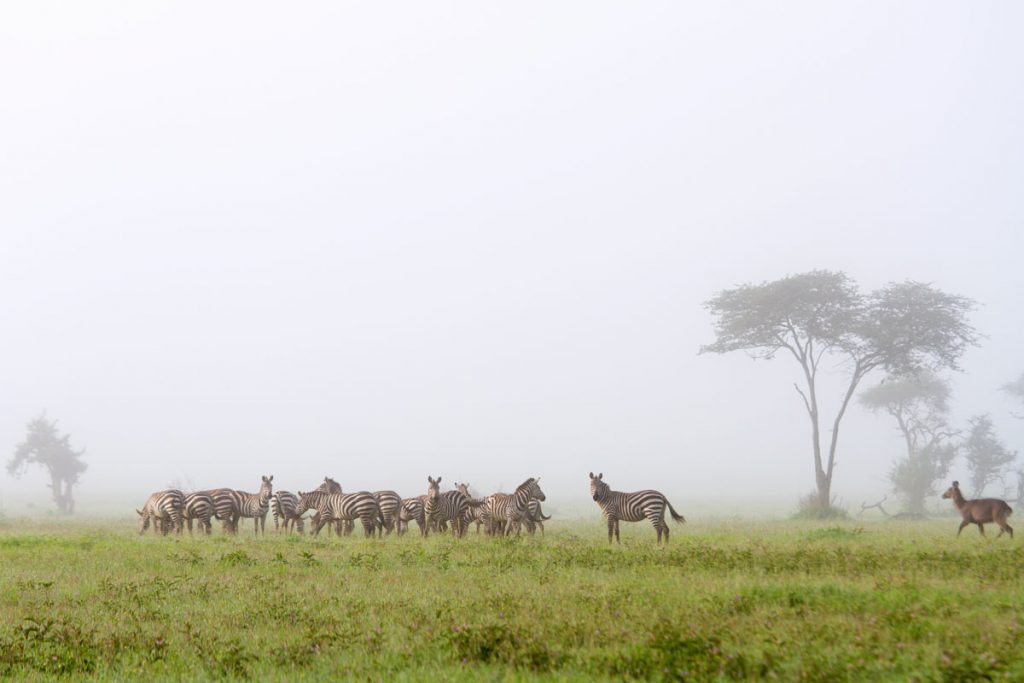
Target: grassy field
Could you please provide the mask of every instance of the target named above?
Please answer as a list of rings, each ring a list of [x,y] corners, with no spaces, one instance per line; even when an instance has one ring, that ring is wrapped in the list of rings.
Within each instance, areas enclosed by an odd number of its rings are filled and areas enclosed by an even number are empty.
[[[240,679],[295,680],[682,680],[1024,680],[1024,550],[1020,541],[981,539],[974,529],[955,539],[956,520],[910,523],[700,521],[675,527],[670,548],[656,548],[651,528],[625,524],[622,547],[608,547],[599,518],[591,523],[550,523],[547,537],[504,539],[405,536],[380,540],[265,536],[256,540],[248,523],[239,537],[137,537],[135,520],[58,522],[0,521],[0,678],[118,680]]]

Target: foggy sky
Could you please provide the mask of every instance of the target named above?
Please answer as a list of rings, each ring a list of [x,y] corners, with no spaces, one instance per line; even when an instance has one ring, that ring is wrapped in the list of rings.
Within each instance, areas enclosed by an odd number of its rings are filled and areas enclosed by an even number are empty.
[[[819,268],[843,270],[869,290],[891,280],[918,279],[983,303],[972,321],[987,338],[967,355],[954,385],[956,420],[989,411],[1008,446],[1024,450],[1024,425],[998,387],[1023,371],[1024,96],[1021,6],[1007,3],[442,3],[181,4],[24,2],[0,7],[0,460],[8,460],[28,420],[45,409],[87,452],[81,500],[144,496],[173,480],[257,490],[260,474],[273,474],[279,488],[306,489],[331,474],[350,490],[393,488],[405,495],[425,493],[428,473],[488,491],[540,474],[550,502],[586,501],[589,470],[602,471],[615,489],[661,488],[688,517],[721,500],[792,499],[813,489],[809,437],[792,362],[696,355],[714,337],[703,302],[719,289]],[[843,427],[834,491],[850,504],[886,490],[885,471],[902,446],[890,422],[853,407]],[[16,480],[1,471],[0,501],[48,498],[40,471]]]

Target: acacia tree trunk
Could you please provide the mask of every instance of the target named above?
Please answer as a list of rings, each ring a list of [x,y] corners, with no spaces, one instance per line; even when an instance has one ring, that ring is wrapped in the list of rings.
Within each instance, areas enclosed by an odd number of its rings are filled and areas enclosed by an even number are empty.
[[[59,514],[70,515],[73,511],[73,503],[71,495],[71,489],[72,483],[64,479],[54,471],[50,471],[51,480],[50,487],[52,491],[52,495]]]

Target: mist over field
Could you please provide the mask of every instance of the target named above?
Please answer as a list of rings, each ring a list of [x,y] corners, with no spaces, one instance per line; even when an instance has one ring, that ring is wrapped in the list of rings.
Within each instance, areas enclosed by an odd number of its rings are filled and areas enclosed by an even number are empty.
[[[697,355],[715,336],[705,301],[723,289],[819,269],[845,272],[867,290],[912,279],[979,302],[969,321],[983,336],[951,374],[951,422],[963,429],[969,417],[987,412],[1008,448],[1024,451],[1024,408],[999,388],[1024,373],[1022,309],[1024,234],[1024,55],[1021,5],[911,2],[894,5],[558,4],[383,5],[346,3],[173,5],[32,2],[0,8],[0,455],[9,460],[29,421],[45,411],[84,453],[88,467],[75,487],[79,513],[130,514],[152,491],[167,487],[258,489],[261,474],[273,474],[275,487],[305,491],[330,474],[349,490],[390,488],[408,496],[425,493],[428,474],[490,493],[540,475],[550,510],[597,517],[586,473],[601,472],[616,489],[659,488],[685,516],[787,514],[814,486],[809,433],[792,360],[753,361],[742,353]],[[904,447],[892,421],[854,403],[843,421],[833,493],[852,510],[889,492],[887,472]],[[0,507],[7,516],[52,510],[45,471],[30,467],[19,479],[0,468]],[[845,386],[829,374],[820,395],[833,410]],[[949,476],[965,478],[962,459]]]

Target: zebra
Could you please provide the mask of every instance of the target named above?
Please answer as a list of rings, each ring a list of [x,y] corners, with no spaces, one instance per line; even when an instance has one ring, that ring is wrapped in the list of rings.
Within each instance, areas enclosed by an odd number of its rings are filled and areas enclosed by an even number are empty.
[[[464,483],[455,483],[455,487],[469,499],[470,505],[467,509],[464,521],[463,522],[467,531],[470,524],[475,522],[476,528],[476,533],[479,534],[481,526],[484,522],[483,513],[483,499],[479,499],[472,496],[469,489],[469,484]]]
[[[218,488],[203,492],[210,496],[213,502],[213,513],[214,517],[222,522],[222,529],[225,533],[229,533],[233,534],[237,533],[237,524],[239,517],[239,509],[234,490],[225,488]]]
[[[398,520],[402,499],[395,491],[385,490],[373,492],[373,495],[380,509],[383,528],[389,536],[392,533]]]
[[[311,509],[315,509],[321,514],[312,532],[316,536],[325,524],[338,521],[361,519],[366,537],[373,537],[376,530],[383,527],[380,508],[372,494],[365,491],[347,494],[335,494],[318,491],[299,492],[299,501],[295,513],[300,515]],[[336,527],[336,534],[341,536],[341,527],[339,523]]]
[[[190,536],[193,532],[193,521],[197,520],[202,531],[209,535],[212,529],[211,521],[214,511],[213,497],[207,491],[197,491],[184,496],[182,512],[184,519],[187,523]]]
[[[400,508],[398,512],[397,526],[399,535],[404,534],[408,529],[408,521],[416,521],[419,527],[421,536],[427,536],[427,527],[425,517],[425,509],[424,500],[425,496],[402,499]]]
[[[603,481],[603,472],[596,476],[590,471],[590,489],[593,500],[598,504],[607,520],[609,544],[612,540],[613,534],[617,543],[619,542],[619,521],[636,522],[649,519],[657,533],[657,540],[660,545],[663,535],[667,545],[669,538],[669,528],[665,520],[666,507],[675,522],[686,523],[685,518],[677,513],[663,494],[654,490],[646,490],[634,492],[621,492],[611,490],[609,485]]]
[[[500,523],[505,522],[504,535],[510,535],[514,527],[518,536],[521,532],[521,526],[528,513],[529,501],[533,498],[543,502],[546,498],[539,485],[539,478],[531,477],[518,486],[512,494],[493,494],[485,499],[483,517],[490,528],[491,534],[500,531]]]
[[[322,492],[334,494],[343,494],[342,486],[335,480],[329,477],[325,477],[323,482],[313,491],[318,492]],[[346,533],[351,533],[352,527],[346,522],[337,521],[336,523],[339,527],[337,531],[340,535],[343,527],[348,527]],[[316,511],[311,519],[311,523],[314,528],[320,523],[320,512]]]
[[[152,521],[153,525],[153,533],[167,534],[172,525],[177,534],[181,534],[183,524],[182,509],[185,495],[178,489],[169,489],[151,494],[141,510],[136,510],[140,518],[139,525],[139,535],[144,534]]]
[[[290,528],[296,530],[300,533],[304,533],[304,522],[302,516],[294,514],[298,504],[298,497],[289,491],[279,490],[271,496],[271,508],[274,519],[275,531],[283,531],[287,533]]]
[[[428,528],[434,524],[440,525],[447,521],[451,521],[453,537],[460,537],[464,535],[465,529],[463,523],[466,510],[469,505],[469,500],[461,491],[455,490],[440,492],[441,477],[434,479],[428,475],[428,491],[424,506]]]
[[[250,517],[255,519],[256,533],[260,532],[261,522],[265,525],[265,519],[269,509],[269,502],[272,492],[272,483],[273,475],[269,477],[263,476],[259,493],[251,493],[225,488],[215,489],[207,492],[212,496],[214,504],[214,514],[217,519],[222,520],[225,533],[237,533],[239,520],[243,517]]]
[[[551,516],[544,516],[540,501],[535,499],[531,499],[528,503],[528,513],[524,521],[527,530],[532,536],[538,527],[544,536],[544,522],[550,520]]]
[[[262,482],[258,493],[250,493],[238,490],[234,491],[237,502],[238,513],[240,518],[254,518],[255,532],[257,536],[262,530],[265,534],[265,522],[269,509],[269,505],[272,492],[272,485],[273,475],[268,476],[262,476]]]

